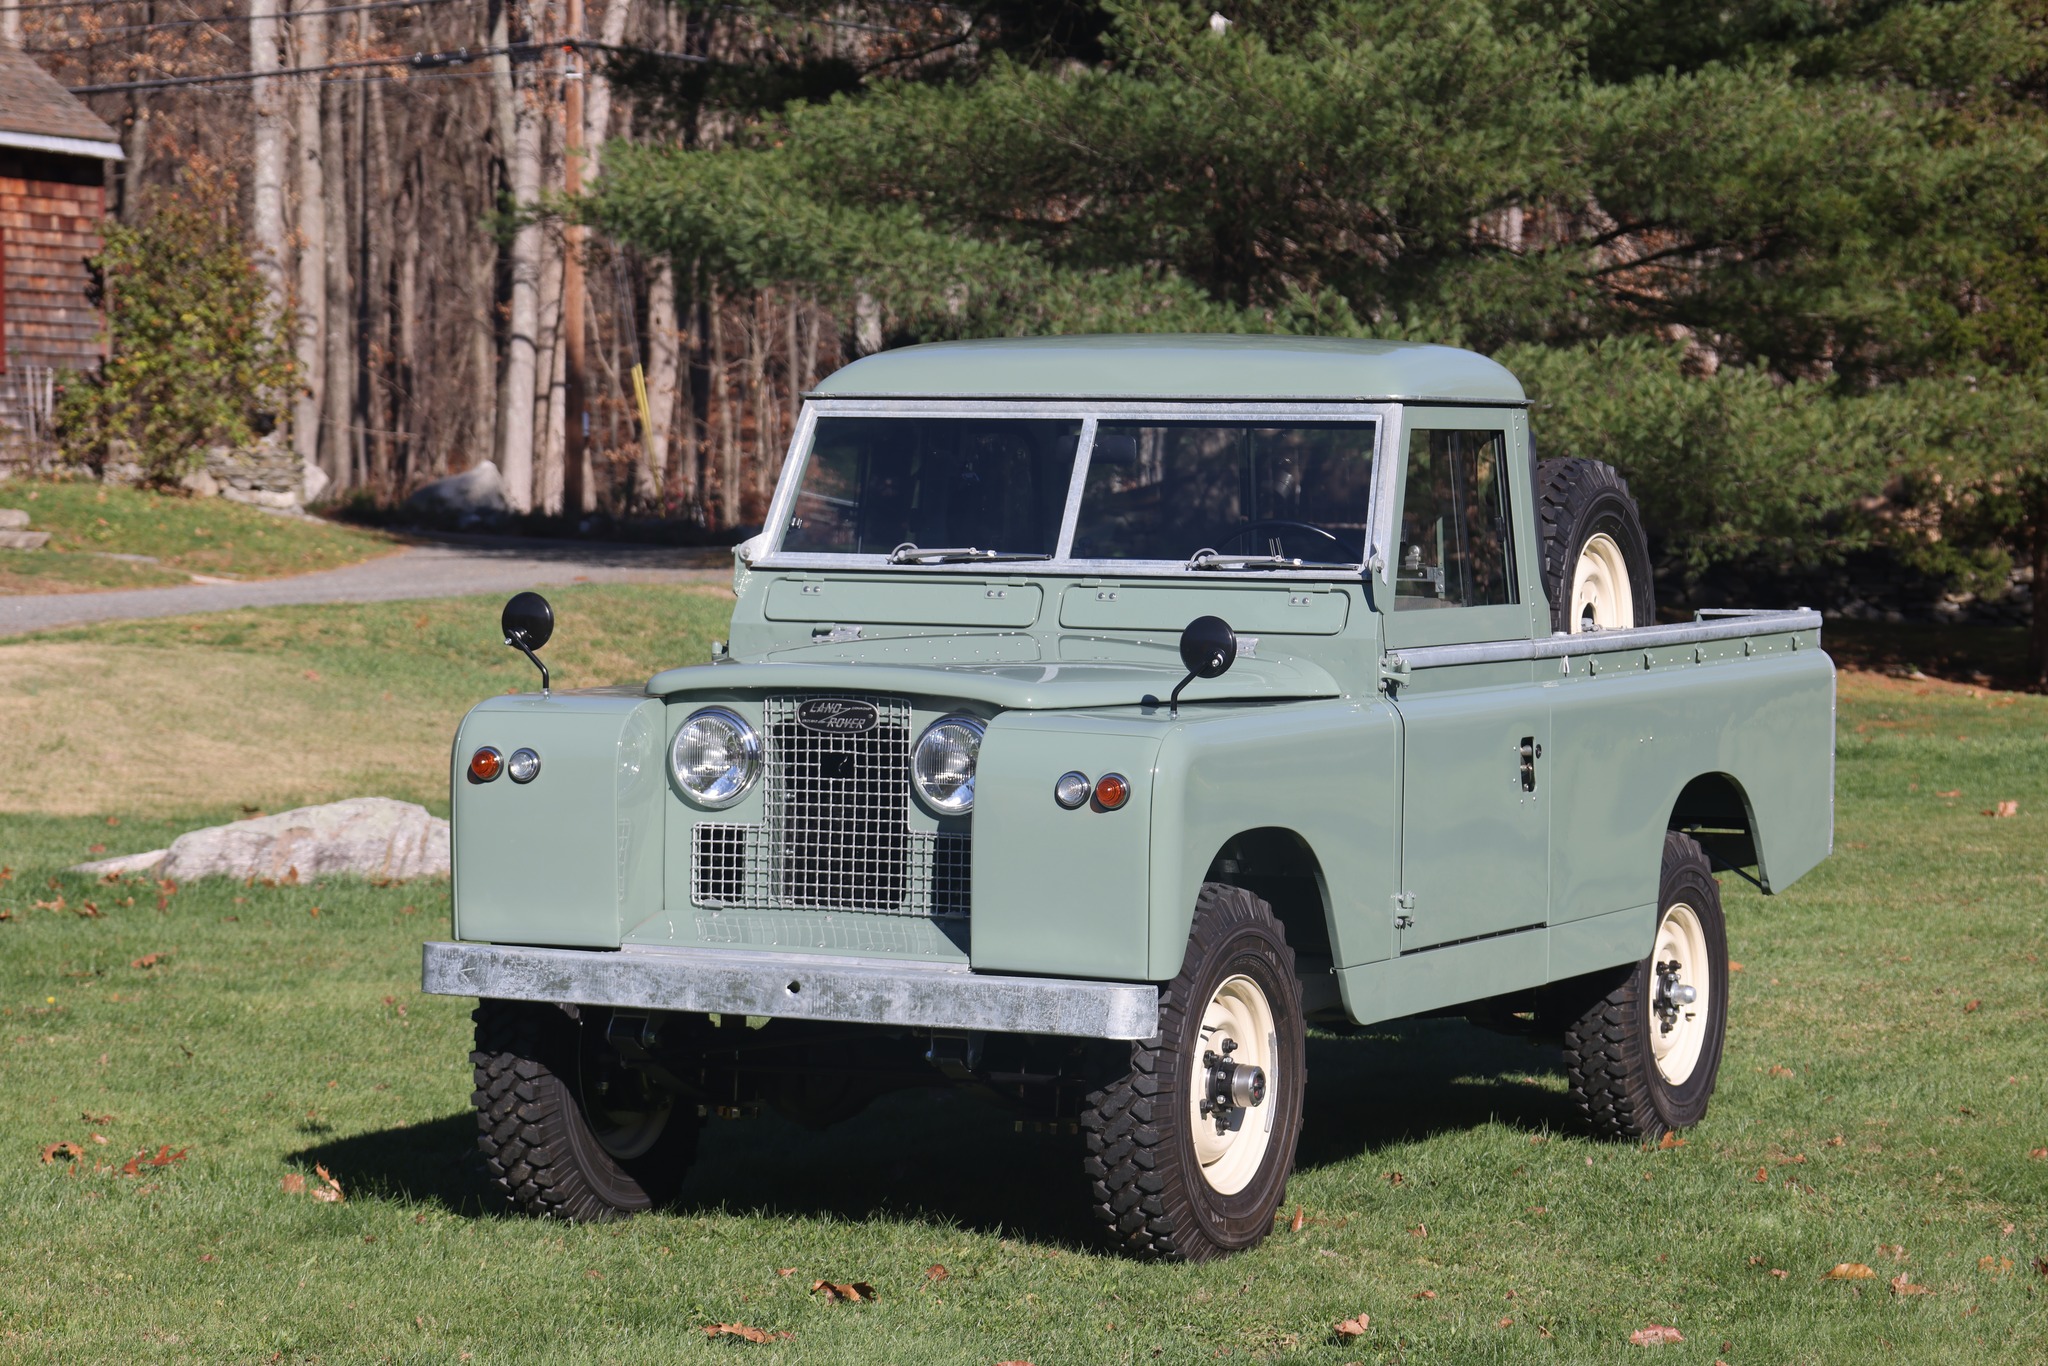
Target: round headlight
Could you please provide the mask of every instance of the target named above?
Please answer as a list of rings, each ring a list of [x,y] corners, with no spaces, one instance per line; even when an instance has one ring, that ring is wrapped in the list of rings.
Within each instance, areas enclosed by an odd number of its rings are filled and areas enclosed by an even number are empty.
[[[714,809],[729,806],[743,797],[760,770],[761,746],[758,735],[745,720],[725,708],[711,707],[692,714],[678,730],[671,745],[670,764],[676,781],[689,798],[700,805]]]
[[[934,723],[925,730],[918,743],[912,759],[912,775],[920,796],[937,814],[951,816],[967,814],[973,807],[975,770],[985,723],[968,716],[949,716]]]

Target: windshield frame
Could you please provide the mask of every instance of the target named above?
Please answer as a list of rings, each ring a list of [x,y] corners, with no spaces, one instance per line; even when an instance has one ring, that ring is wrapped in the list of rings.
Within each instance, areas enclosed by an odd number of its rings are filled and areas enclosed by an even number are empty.
[[[1360,576],[1375,559],[1383,562],[1392,531],[1394,464],[1386,458],[1388,434],[1397,426],[1401,404],[1380,402],[1168,401],[810,398],[804,404],[766,517],[767,546],[749,562],[762,570],[851,569],[923,574],[1141,576],[1212,580],[1221,578],[1320,579]],[[1099,423],[1149,420],[1236,423],[1343,422],[1373,425],[1365,559],[1339,566],[1307,564],[1300,568],[1193,568],[1187,560],[1077,559],[1071,553]],[[854,553],[782,550],[782,543],[809,458],[817,420],[824,417],[995,417],[1079,419],[1081,427],[1058,537],[1050,559],[891,564],[888,552]]]

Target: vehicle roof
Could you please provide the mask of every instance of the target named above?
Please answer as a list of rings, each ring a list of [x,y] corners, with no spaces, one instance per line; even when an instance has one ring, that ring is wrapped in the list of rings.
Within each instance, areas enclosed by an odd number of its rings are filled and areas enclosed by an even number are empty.
[[[1431,401],[1523,404],[1526,399],[1521,385],[1507,369],[1487,357],[1458,348],[1410,342],[1262,335],[1200,335],[1142,334],[1011,338],[932,343],[880,352],[855,361],[824,379],[813,392],[820,397],[1039,398],[1216,400]]]

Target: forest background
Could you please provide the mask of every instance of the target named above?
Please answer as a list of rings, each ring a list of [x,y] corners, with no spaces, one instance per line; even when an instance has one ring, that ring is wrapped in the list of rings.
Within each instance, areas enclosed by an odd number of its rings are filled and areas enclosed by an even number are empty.
[[[113,203],[128,228],[197,202],[245,245],[296,363],[281,429],[344,497],[388,505],[427,479],[495,459],[517,511],[663,517],[722,532],[759,522],[803,391],[841,362],[883,347],[951,337],[1089,331],[1289,332],[1444,341],[1497,355],[1531,390],[1541,454],[1607,458],[1630,476],[1653,530],[1667,596],[1878,555],[1947,590],[1949,600],[2020,598],[2031,605],[2034,678],[2048,684],[2048,451],[2048,0],[1742,0],[1709,9],[1625,0],[1247,0],[1218,7],[1131,0],[943,4],[580,0],[58,0],[6,15],[22,44],[123,134]]]

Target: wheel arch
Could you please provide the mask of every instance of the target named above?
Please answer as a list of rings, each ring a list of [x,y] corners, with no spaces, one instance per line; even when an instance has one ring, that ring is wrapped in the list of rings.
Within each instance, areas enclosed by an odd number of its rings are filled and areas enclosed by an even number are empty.
[[[1768,889],[1754,805],[1742,783],[1732,774],[1718,771],[1699,774],[1686,783],[1675,799],[1667,822],[1667,829],[1690,836],[1700,844],[1716,867],[1757,868],[1760,882]]]
[[[1331,959],[1336,930],[1331,913],[1331,900],[1322,862],[1308,840],[1299,832],[1283,826],[1263,826],[1243,830],[1229,837],[1213,854],[1202,880],[1241,887],[1267,902],[1282,925],[1298,959]]]

